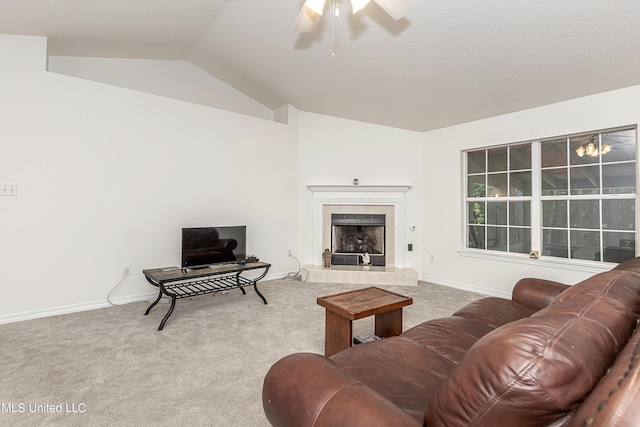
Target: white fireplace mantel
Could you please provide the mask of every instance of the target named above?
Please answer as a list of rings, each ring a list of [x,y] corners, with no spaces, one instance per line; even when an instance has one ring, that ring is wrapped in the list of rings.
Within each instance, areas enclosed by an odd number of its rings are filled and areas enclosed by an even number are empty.
[[[395,267],[404,269],[405,225],[405,215],[404,211],[405,199],[405,194],[411,186],[407,185],[309,185],[308,187],[313,193],[313,217],[312,232],[313,250],[312,257],[314,265],[322,266],[323,205],[389,205],[394,206],[395,246]]]
[[[372,192],[376,193],[381,192],[396,192],[405,193],[411,187],[408,185],[308,185],[309,189],[314,193],[349,192],[356,192],[360,193],[365,192]]]

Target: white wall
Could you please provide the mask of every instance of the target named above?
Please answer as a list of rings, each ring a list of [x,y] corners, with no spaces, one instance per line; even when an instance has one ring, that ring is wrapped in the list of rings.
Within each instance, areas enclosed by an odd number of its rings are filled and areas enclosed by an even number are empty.
[[[516,263],[500,260],[492,260],[464,257],[457,252],[462,248],[462,187],[461,150],[529,140],[626,125],[634,125],[640,122],[640,86],[605,93],[429,132],[423,135],[424,146],[423,159],[424,181],[424,223],[428,231],[424,236],[425,255],[423,259],[424,279],[452,286],[478,290],[493,294],[509,296],[515,282],[522,277],[540,277],[572,284],[608,267],[612,265],[583,265],[578,270],[566,264],[555,264],[538,260],[526,260]],[[429,261],[433,253],[434,262]]]
[[[405,266],[414,268],[420,274],[422,255],[421,241],[424,230],[422,216],[423,196],[424,192],[422,175],[421,138],[420,133],[299,111],[299,187],[299,250],[303,264],[312,264],[312,231],[313,195],[307,185],[351,185],[354,178],[358,178],[361,185],[412,185],[405,196],[405,224],[415,223],[418,231],[396,230],[405,234],[406,243],[413,243],[414,252],[405,252]]]
[[[290,270],[286,249],[295,246],[297,217],[297,127],[53,73],[46,71],[46,39],[35,37],[0,36],[0,183],[17,183],[18,197],[0,197],[0,323],[106,305],[106,295],[120,280],[123,266],[131,266],[131,274],[112,296],[121,302],[143,298],[156,291],[142,276],[141,269],[179,264],[180,230],[182,226],[243,224],[248,226],[248,251],[273,264],[269,278],[283,275]]]
[[[405,252],[405,265],[416,269],[423,280],[507,297],[519,277],[534,276],[574,283],[602,268],[586,266],[571,270],[567,265],[525,260],[517,263],[461,256],[462,241],[461,150],[638,123],[640,119],[640,86],[634,87],[434,131],[424,134],[298,111],[289,106],[281,111],[288,125],[46,71],[46,38],[0,35],[0,183],[18,183],[18,197],[0,197],[0,323],[106,305],[106,295],[120,280],[123,266],[131,266],[132,274],[115,292],[114,299],[121,301],[137,300],[155,292],[141,275],[141,269],[178,264],[181,226],[247,224],[250,251],[274,264],[269,277],[277,277],[297,268],[285,251],[292,248],[302,263],[311,263],[313,196],[307,185],[348,185],[357,177],[362,185],[412,185],[406,195],[405,224],[417,224],[417,232],[404,231],[406,242],[414,244],[414,252]]]
[[[52,56],[48,60],[49,71],[160,95],[235,112],[273,121],[273,111],[192,64],[185,61],[118,58],[99,58]]]

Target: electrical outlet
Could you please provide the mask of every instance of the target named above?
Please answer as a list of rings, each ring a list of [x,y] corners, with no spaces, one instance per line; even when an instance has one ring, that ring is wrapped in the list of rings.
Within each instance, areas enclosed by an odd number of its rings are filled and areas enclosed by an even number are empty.
[[[17,185],[15,184],[0,184],[0,196],[16,196],[17,194]]]
[[[292,250],[290,249],[288,249],[288,256],[292,256]]]
[[[130,274],[130,266],[124,266],[123,269],[123,276],[129,276]]]

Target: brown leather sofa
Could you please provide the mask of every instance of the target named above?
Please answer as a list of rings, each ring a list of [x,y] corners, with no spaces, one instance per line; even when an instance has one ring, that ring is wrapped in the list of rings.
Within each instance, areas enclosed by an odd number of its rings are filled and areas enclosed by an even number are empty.
[[[298,353],[285,357],[272,366],[264,381],[263,404],[266,415],[273,426],[321,427],[478,426],[570,426],[640,426],[640,330],[637,326],[640,309],[640,258],[634,258],[605,273],[598,274],[572,286],[539,279],[522,279],[514,288],[511,300],[490,297],[477,300],[448,317],[424,322],[398,336],[352,347],[329,358],[309,353]]]

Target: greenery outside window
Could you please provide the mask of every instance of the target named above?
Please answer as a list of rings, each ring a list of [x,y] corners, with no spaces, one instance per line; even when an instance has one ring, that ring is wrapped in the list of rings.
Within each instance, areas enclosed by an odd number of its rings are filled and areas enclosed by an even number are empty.
[[[602,131],[476,150],[466,152],[466,178],[465,211],[466,249],[529,254],[533,250],[542,256],[608,262],[620,262],[635,256],[637,190],[636,127]]]

